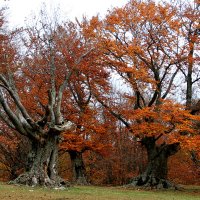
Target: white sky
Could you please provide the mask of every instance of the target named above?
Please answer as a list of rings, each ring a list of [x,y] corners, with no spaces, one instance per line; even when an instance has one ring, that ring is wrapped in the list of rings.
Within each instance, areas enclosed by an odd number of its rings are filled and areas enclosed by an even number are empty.
[[[23,26],[23,25],[25,18],[29,18],[32,12],[33,13],[37,13],[40,9],[43,3],[47,4],[47,9],[49,10],[53,10],[59,6],[61,10],[61,12],[65,15],[67,19],[71,19],[72,21],[77,16],[80,20],[83,15],[90,17],[98,13],[102,16],[104,15],[109,8],[118,6],[119,7],[120,7],[128,2],[128,0],[0,0],[0,7],[5,6],[9,7],[8,14],[8,19],[11,24],[12,22],[12,26],[16,27],[17,26]]]

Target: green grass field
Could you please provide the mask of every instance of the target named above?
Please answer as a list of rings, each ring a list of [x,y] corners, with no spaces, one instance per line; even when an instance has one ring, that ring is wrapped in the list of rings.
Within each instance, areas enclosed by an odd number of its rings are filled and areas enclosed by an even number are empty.
[[[108,200],[166,200],[200,200],[200,186],[188,187],[180,191],[169,190],[155,191],[149,191],[134,189],[125,189],[121,187],[106,187],[84,186],[76,186],[68,188],[69,189],[60,190],[44,188],[35,188],[23,186],[8,185],[4,183],[0,183],[0,199],[3,200]]]

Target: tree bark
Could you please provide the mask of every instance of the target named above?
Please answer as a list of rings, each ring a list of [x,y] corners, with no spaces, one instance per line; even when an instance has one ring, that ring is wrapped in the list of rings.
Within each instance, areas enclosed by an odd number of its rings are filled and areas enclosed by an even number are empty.
[[[85,166],[83,161],[82,152],[74,151],[69,151],[70,156],[72,164],[73,176],[73,181],[75,184],[82,185],[88,185],[88,183],[86,179],[85,170]]]
[[[168,169],[168,158],[176,153],[180,148],[179,143],[167,144],[164,143],[160,145],[158,145],[157,146],[155,137],[145,137],[142,141],[142,145],[144,145],[145,146],[147,151],[148,161],[146,169],[142,174],[132,180],[131,185],[136,186],[141,186],[160,189],[163,188],[176,188],[176,186],[168,181],[167,179]]]
[[[32,141],[32,147],[31,151],[28,156],[28,161],[27,170],[26,172],[22,174],[13,181],[11,182],[19,184],[23,184],[31,186],[41,185],[46,186],[57,186],[66,185],[66,184],[58,175],[57,171],[58,149],[58,137],[57,135],[49,134],[44,142],[35,141],[37,140]]]

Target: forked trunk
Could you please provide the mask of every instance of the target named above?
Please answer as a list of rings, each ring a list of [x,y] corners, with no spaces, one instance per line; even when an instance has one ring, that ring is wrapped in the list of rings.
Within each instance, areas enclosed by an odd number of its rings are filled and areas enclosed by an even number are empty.
[[[143,139],[142,143],[146,148],[147,149],[148,163],[145,172],[137,177],[132,181],[131,185],[136,186],[141,186],[160,189],[163,188],[176,188],[176,186],[168,181],[167,179],[168,169],[168,158],[172,155],[174,155],[179,149],[180,148],[179,143],[168,144],[156,145],[156,141],[154,137],[147,137]]]
[[[82,152],[72,151],[69,152],[70,156],[72,165],[73,175],[73,182],[76,184],[83,185],[87,185],[88,183],[86,179],[85,172],[85,166],[83,161]]]
[[[32,147],[31,151],[29,155],[28,162],[29,166],[27,172],[21,174],[18,178],[13,181],[14,183],[30,185],[31,186],[41,185],[46,186],[60,186],[61,184],[65,184],[63,180],[58,176],[57,170],[58,148],[58,141],[57,136],[53,135],[47,137],[45,141],[42,143],[37,141],[33,141],[32,143]]]

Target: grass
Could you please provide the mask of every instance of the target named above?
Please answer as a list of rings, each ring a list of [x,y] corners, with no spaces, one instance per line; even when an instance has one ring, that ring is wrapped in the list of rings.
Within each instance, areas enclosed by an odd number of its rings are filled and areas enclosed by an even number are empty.
[[[44,188],[35,188],[23,186],[9,185],[4,183],[0,183],[0,199],[5,200],[108,200],[166,200],[200,200],[200,186],[193,187],[187,187],[181,191],[168,190],[156,191],[149,191],[134,189],[127,189],[120,187],[107,187],[85,186],[75,186],[67,189],[61,190],[52,189]]]

